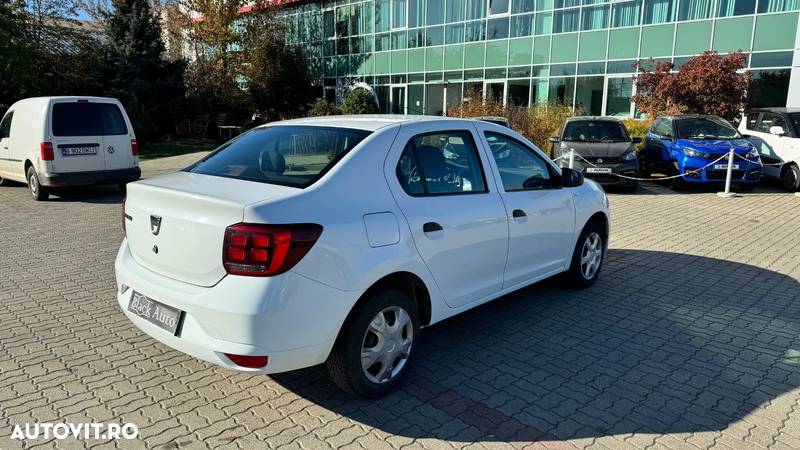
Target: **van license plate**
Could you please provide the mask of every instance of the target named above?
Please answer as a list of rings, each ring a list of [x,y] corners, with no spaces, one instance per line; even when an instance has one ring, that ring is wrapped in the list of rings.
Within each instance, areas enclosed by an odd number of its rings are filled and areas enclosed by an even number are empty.
[[[715,164],[714,167],[714,169],[721,170],[727,170],[728,168],[728,164]],[[739,169],[739,164],[733,164],[732,167],[733,170],[735,170]]]
[[[127,309],[131,312],[174,335],[176,334],[181,319],[182,311],[165,305],[134,291]]]
[[[84,146],[80,147],[62,147],[61,150],[63,156],[70,156],[91,155],[95,155],[97,152],[97,147],[91,146]]]
[[[611,173],[612,169],[610,168],[594,167],[590,167],[586,169],[587,173],[597,173],[604,174]]]

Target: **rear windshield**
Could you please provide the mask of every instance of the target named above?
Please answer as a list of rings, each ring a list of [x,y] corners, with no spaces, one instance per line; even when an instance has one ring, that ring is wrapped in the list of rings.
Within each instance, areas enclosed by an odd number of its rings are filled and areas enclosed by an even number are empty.
[[[741,136],[738,131],[722,119],[707,117],[697,117],[695,118],[685,118],[677,119],[675,123],[678,138],[689,139],[739,139]]]
[[[53,135],[58,136],[90,136],[123,135],[128,133],[125,122],[119,107],[115,104],[104,103],[76,102],[74,103],[57,103],[53,105],[52,118]]]
[[[274,184],[305,188],[312,184],[331,168],[348,152],[371,133],[367,131],[342,128],[310,126],[287,126],[270,127],[253,130],[230,142],[186,170],[190,172]]]
[[[627,133],[620,123],[609,120],[577,120],[567,122],[564,131],[563,141],[591,142],[625,142],[630,141]]]

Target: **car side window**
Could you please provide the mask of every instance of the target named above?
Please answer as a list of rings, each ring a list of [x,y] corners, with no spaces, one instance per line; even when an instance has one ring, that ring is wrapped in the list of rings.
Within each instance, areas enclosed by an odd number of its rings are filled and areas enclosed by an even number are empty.
[[[13,118],[13,112],[8,112],[5,116],[0,123],[0,139],[9,138],[11,133],[11,125]]]
[[[776,114],[768,113],[764,113],[759,124],[758,131],[765,133],[770,133],[770,128],[774,126],[778,126],[782,127],[786,132],[787,126],[784,119],[780,115]]]
[[[396,174],[401,186],[409,195],[416,196],[473,193],[487,192],[484,174],[481,165],[473,138],[468,131],[449,131],[418,135],[411,139],[406,146],[397,165]]]
[[[757,130],[757,125],[759,117],[760,112],[752,112],[748,114],[747,115],[746,124],[746,128],[749,130]]]
[[[548,188],[553,186],[553,176],[548,163],[528,147],[510,137],[495,132],[486,132],[485,134],[493,157],[497,165],[505,192]]]

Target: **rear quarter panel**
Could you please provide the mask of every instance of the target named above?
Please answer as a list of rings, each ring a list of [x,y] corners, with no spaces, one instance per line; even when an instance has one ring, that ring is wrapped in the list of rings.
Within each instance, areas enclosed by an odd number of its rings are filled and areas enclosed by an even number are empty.
[[[48,162],[41,161],[39,153],[40,143],[47,140],[46,127],[46,119],[47,99],[34,98],[21,101],[13,105],[10,109],[14,111],[14,118],[12,122],[11,137],[9,146],[10,164],[12,175],[11,179],[21,182],[26,182],[25,165],[29,160],[39,173],[46,172],[48,168]]]
[[[315,223],[323,225],[323,232],[311,250],[291,271],[334,288],[345,291],[363,291],[385,276],[397,272],[410,272],[420,277],[428,288],[433,305],[440,296],[430,273],[419,256],[404,217],[395,202],[388,187],[383,168],[388,152],[399,130],[399,125],[391,125],[376,131],[350,152],[332,169],[313,185],[293,197],[249,205],[244,211],[244,221],[260,223]],[[399,238],[396,243],[373,247],[369,243],[364,216],[375,213],[389,213],[397,219]]]

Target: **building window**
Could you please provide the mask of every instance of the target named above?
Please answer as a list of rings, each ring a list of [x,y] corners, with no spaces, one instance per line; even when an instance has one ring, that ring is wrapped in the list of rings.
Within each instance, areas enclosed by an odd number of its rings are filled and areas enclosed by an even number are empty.
[[[575,9],[555,11],[553,21],[553,33],[561,33],[578,31],[579,9]]]
[[[392,0],[392,28],[405,28],[407,25],[407,0]]]
[[[679,8],[679,12],[678,16],[679,20],[697,20],[709,18],[711,15],[711,11],[713,3],[713,0],[681,0]]]
[[[535,5],[535,0],[512,0],[512,13],[525,13],[534,11]]]
[[[466,24],[465,31],[465,42],[473,42],[485,40],[486,36],[486,21],[482,20],[483,21],[470,22]]]
[[[446,22],[448,23],[459,22],[464,20],[464,4],[463,0],[446,0]]]
[[[486,13],[486,0],[465,0],[466,4],[466,11],[465,20],[472,20],[484,18]]]
[[[719,0],[717,15],[719,17],[726,17],[753,14],[755,10],[755,0]]]
[[[489,15],[493,15],[508,14],[510,9],[510,0],[488,0],[489,10]]]
[[[800,0],[759,0],[758,13],[768,13],[777,12],[792,11],[800,9]]]
[[[455,25],[447,25],[445,28],[445,36],[446,44],[459,44],[464,42],[464,24],[459,24]]]
[[[502,17],[504,18],[492,19],[488,20],[487,38],[491,40],[494,39],[503,39],[508,38],[509,34],[509,17]]]
[[[511,37],[519,37],[530,36],[533,32],[533,14],[525,14],[527,15],[511,16]]]
[[[641,12],[641,2],[633,0],[634,1],[627,1],[614,3],[612,7],[612,28],[624,27],[635,26],[639,24]]]
[[[407,26],[410,28],[416,27],[423,26],[424,16],[424,0],[407,0],[409,5],[408,12],[408,21]]]
[[[644,0],[644,24],[658,24],[674,21],[674,0]]]
[[[763,107],[786,107],[789,85],[790,73],[790,69],[779,69],[777,70],[757,70],[751,71],[751,81],[748,90],[748,105],[750,108]]]
[[[426,25],[436,25],[444,23],[445,15],[445,4],[444,0],[427,0]]]
[[[594,30],[606,28],[608,27],[608,16],[609,6],[605,5],[601,6],[587,8],[583,8],[581,30]]]

